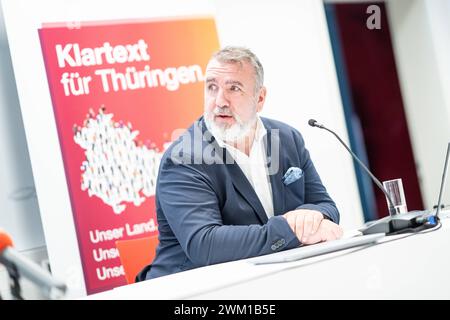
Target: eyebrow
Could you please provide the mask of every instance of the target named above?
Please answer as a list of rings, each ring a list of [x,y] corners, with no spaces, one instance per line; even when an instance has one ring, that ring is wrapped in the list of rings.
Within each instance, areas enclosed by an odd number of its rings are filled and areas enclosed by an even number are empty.
[[[244,86],[240,81],[234,80],[229,80],[225,82],[225,84],[240,85],[238,86],[244,87]]]
[[[228,80],[224,83],[228,85],[230,84],[234,85],[238,85],[242,87],[244,87],[244,86],[240,81],[234,80]],[[217,82],[216,78],[212,77],[208,77],[207,79],[206,77],[206,83],[215,83]]]

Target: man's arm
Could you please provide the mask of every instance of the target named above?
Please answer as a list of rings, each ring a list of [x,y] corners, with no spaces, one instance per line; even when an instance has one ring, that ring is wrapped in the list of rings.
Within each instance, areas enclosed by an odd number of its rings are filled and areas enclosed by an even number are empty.
[[[331,199],[322,183],[320,178],[313,164],[308,151],[305,147],[304,141],[301,135],[297,130],[293,129],[293,137],[299,155],[300,165],[304,173],[304,203],[299,205],[296,209],[288,212],[282,216],[286,219],[291,229],[303,244],[312,244],[323,241],[327,241],[337,239],[342,236],[342,228],[338,226],[339,220],[339,213],[333,200]]]
[[[304,173],[305,184],[305,203],[297,207],[297,209],[305,209],[318,211],[322,213],[326,219],[330,220],[337,224],[339,223],[340,216],[337,208],[334,202],[328,194],[325,187],[323,185],[311,159],[308,151],[305,147],[305,144],[303,138],[299,132],[295,130],[294,138],[301,162],[301,167]]]
[[[265,225],[223,225],[221,214],[218,203],[218,199],[207,176],[201,170],[201,166],[174,164],[170,159],[166,159],[162,165],[158,180],[157,193],[158,201],[171,228],[186,254],[193,263],[200,266],[241,259],[275,252],[296,247],[300,244],[297,238],[290,228],[285,218],[281,216],[272,217]]]

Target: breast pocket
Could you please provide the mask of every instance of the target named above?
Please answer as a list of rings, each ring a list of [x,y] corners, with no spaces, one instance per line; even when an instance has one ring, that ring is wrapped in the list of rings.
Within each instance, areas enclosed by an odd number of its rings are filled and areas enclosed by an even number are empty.
[[[305,194],[305,181],[304,176],[286,186],[284,186],[285,194],[286,211],[294,210],[294,209],[303,204],[304,204]]]

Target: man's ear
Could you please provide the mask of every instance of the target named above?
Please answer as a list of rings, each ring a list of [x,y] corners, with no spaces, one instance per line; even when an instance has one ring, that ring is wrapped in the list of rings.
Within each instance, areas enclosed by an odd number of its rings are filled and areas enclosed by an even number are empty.
[[[265,102],[266,94],[267,92],[266,87],[263,86],[259,91],[257,98],[257,112],[260,112],[263,108]]]

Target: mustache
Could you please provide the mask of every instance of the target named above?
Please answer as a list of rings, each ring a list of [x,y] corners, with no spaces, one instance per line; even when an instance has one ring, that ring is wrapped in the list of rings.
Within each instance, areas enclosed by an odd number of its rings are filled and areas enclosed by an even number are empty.
[[[229,109],[227,108],[216,108],[213,110],[213,114],[217,116],[230,116],[235,117],[234,113]]]

